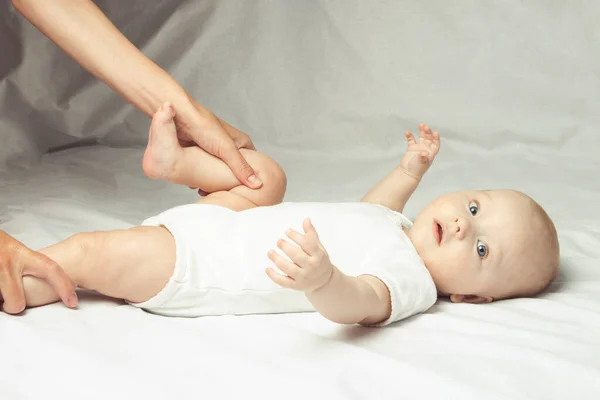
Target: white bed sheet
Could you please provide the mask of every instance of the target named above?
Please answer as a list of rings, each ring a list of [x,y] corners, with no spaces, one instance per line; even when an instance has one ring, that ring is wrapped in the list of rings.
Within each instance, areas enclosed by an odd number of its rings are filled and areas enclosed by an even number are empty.
[[[185,319],[158,317],[121,303],[90,294],[83,295],[78,311],[69,310],[60,304],[29,310],[21,317],[0,316],[0,343],[10,343],[0,353],[13,366],[0,374],[0,391],[5,399],[74,397],[94,398],[277,398],[378,399],[391,398],[530,399],[597,398],[600,393],[600,290],[598,220],[591,217],[600,197],[593,172],[526,161],[508,163],[504,154],[480,156],[447,150],[411,201],[407,212],[412,216],[423,201],[463,185],[464,177],[480,163],[493,172],[493,165],[531,171],[513,186],[530,187],[555,217],[563,245],[562,273],[547,294],[535,299],[519,299],[487,305],[455,305],[441,300],[429,312],[383,329],[338,326],[313,313],[282,315]],[[44,246],[78,231],[127,227],[166,208],[195,200],[189,189],[146,179],[139,168],[143,149],[120,149],[92,145],[45,156],[37,168],[4,176],[0,190],[1,227],[34,248]],[[396,161],[392,160],[329,159],[259,145],[262,150],[280,160],[287,171],[290,185],[286,200],[354,200]],[[450,160],[457,156],[471,160],[467,166],[455,166]],[[341,180],[335,193],[326,182],[331,179]],[[351,166],[347,176],[341,168]]]
[[[544,0],[461,1],[333,0],[292,1],[186,0],[96,0],[101,8],[137,47],[176,78],[189,93],[228,122],[251,134],[258,148],[278,160],[289,175],[287,200],[355,201],[398,162],[404,148],[402,133],[422,120],[439,130],[443,139],[441,154],[406,208],[410,218],[433,197],[450,190],[509,187],[525,191],[541,203],[557,223],[562,249],[561,274],[548,293],[536,299],[511,300],[483,306],[450,304],[442,300],[424,314],[383,329],[337,326],[314,314],[179,319],[154,316],[116,301],[84,295],[77,312],[58,304],[28,311],[20,318],[0,314],[0,400],[49,398],[122,399],[209,398],[444,399],[600,399],[600,173],[600,111],[599,3],[592,1],[549,2]],[[0,227],[35,249],[84,230],[125,228],[170,207],[196,199],[188,189],[146,179],[139,168],[149,120],[84,71],[5,3],[0,3]],[[103,144],[45,154],[50,148],[95,141]]]

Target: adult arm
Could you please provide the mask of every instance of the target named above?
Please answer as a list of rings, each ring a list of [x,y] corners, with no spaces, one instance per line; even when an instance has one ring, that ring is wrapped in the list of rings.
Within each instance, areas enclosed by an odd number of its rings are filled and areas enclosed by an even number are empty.
[[[238,146],[242,144],[246,147],[253,148],[252,143],[246,135],[222,121],[209,110],[199,104],[165,71],[147,57],[128,40],[108,19],[91,0],[12,0],[14,7],[31,23],[83,67],[148,116],[152,116],[164,101],[170,101],[177,111],[176,122],[180,139],[193,142],[206,151],[223,160],[230,168],[239,181],[252,188],[259,188],[261,183],[239,151]]]

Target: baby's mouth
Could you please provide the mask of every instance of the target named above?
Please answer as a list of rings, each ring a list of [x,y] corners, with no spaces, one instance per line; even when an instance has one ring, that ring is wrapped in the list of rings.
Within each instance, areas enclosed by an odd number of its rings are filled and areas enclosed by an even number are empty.
[[[434,232],[434,236],[438,247],[441,243],[443,238],[443,233],[444,233],[442,225],[436,220],[434,220],[433,228]]]

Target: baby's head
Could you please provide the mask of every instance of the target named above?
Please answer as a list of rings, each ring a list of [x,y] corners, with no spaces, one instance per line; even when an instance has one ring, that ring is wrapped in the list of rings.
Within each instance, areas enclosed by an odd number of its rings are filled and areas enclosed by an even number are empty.
[[[557,235],[554,225],[542,207],[525,194],[511,190],[453,192],[443,195],[430,203],[420,212],[407,234],[429,271],[441,295],[449,295],[452,301],[477,303],[524,296],[533,296],[543,291],[556,277],[559,261],[559,247]]]

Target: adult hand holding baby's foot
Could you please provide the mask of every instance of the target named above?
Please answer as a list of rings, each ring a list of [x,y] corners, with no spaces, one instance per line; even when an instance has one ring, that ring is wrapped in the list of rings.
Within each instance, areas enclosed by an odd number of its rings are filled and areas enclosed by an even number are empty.
[[[407,174],[419,180],[423,177],[434,160],[440,148],[440,138],[438,132],[432,132],[429,126],[420,122],[418,140],[416,140],[410,131],[406,131],[405,135],[408,143],[406,152],[401,161],[401,166]]]
[[[239,149],[244,148],[255,150],[255,146],[249,136],[220,119],[206,109],[202,113],[198,108],[192,107],[191,111],[186,109],[178,111],[174,118],[177,136],[180,142],[187,145],[194,144],[225,162],[239,181],[246,186],[255,190],[262,186],[262,181],[256,176],[255,172],[242,155]]]

